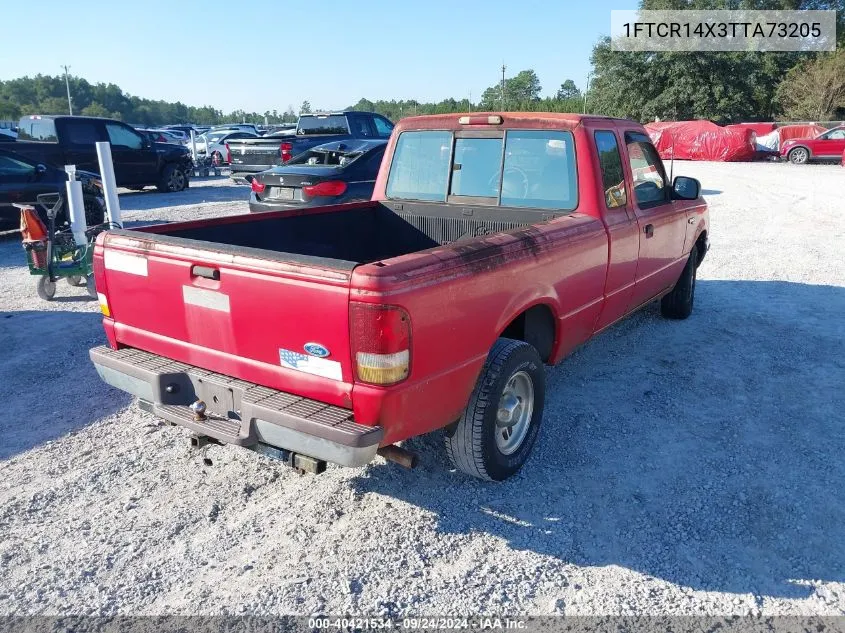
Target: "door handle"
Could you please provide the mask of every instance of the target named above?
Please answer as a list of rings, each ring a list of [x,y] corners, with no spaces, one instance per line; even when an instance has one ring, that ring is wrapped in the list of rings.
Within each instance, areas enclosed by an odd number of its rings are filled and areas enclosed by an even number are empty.
[[[649,224],[644,227],[644,232],[647,238],[649,238],[653,236],[654,232],[654,228],[653,224]]]
[[[220,272],[218,269],[210,267],[197,265],[193,265],[191,269],[191,275],[202,277],[213,280],[220,280]]]

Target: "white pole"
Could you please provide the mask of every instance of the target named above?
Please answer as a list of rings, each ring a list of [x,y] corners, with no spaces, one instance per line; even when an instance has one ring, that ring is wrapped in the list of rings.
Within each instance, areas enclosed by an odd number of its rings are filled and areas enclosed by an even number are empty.
[[[191,129],[190,134],[190,143],[191,147],[192,157],[196,164],[197,159],[196,138],[195,130]]]
[[[121,214],[112,158],[109,142],[97,142],[96,147],[101,176],[108,215],[108,219],[111,224],[122,228],[121,219]]]
[[[71,229],[75,241],[78,246],[84,246],[87,242],[87,238],[85,234],[87,227],[85,216],[82,183],[74,179],[67,182],[66,185],[68,205],[68,215],[70,219]]]

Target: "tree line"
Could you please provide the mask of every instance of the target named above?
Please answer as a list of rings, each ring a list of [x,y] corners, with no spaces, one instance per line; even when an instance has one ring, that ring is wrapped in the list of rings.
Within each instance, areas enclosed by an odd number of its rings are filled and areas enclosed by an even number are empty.
[[[708,119],[719,123],[782,120],[829,120],[845,118],[845,0],[640,0],[641,9],[836,9],[838,50],[831,53],[766,53],[738,52],[688,53],[637,53],[613,51],[608,37],[600,40],[592,50],[592,81],[583,90],[571,79],[564,80],[554,92],[545,96],[537,73],[529,68],[486,88],[477,100],[450,98],[437,102],[422,102],[412,99],[372,101],[364,97],[347,109],[379,112],[394,121],[410,115],[490,110],[583,112],[630,118],[638,121]],[[74,114],[117,118],[132,124],[157,125],[172,123],[216,124],[229,122],[278,123],[294,122],[298,114],[316,110],[305,100],[296,112],[292,105],[283,111],[247,112],[241,110],[225,113],[211,106],[198,107],[128,95],[113,83],[91,84],[81,77],[69,78]],[[0,82],[0,119],[16,119],[27,114],[67,114],[68,106],[64,77],[40,75]]]

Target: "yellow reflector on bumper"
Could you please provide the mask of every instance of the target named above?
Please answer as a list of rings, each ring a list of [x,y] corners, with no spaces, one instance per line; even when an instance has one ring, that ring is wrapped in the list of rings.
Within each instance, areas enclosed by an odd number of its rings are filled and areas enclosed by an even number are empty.
[[[98,293],[97,295],[101,311],[103,315],[107,317],[111,317],[110,311],[107,298],[104,294]]]

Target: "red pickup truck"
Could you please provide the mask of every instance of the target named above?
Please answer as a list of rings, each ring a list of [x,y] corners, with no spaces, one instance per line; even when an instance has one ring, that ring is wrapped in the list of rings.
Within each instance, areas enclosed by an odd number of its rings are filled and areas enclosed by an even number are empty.
[[[446,450],[455,467],[475,477],[500,481],[515,473],[527,459],[542,421],[545,390],[544,364],[554,365],[589,338],[645,304],[658,299],[665,317],[685,319],[693,309],[696,272],[708,249],[708,212],[697,180],[678,176],[672,184],[643,126],[630,121],[593,116],[540,113],[477,113],[406,118],[393,131],[376,183],[373,201],[109,231],[98,236],[95,252],[95,276],[108,344],[91,350],[91,357],[103,380],[138,397],[142,408],[194,431],[194,444],[211,441],[235,444],[286,460],[299,469],[319,472],[327,461],[349,466],[365,465],[378,453],[395,456],[395,442],[444,428]]]

